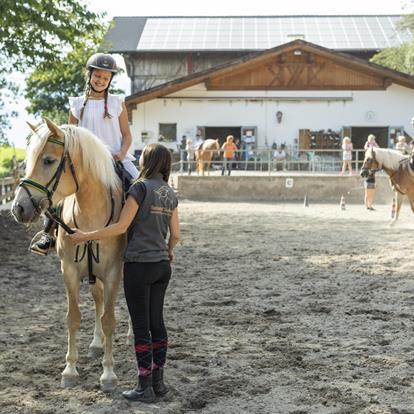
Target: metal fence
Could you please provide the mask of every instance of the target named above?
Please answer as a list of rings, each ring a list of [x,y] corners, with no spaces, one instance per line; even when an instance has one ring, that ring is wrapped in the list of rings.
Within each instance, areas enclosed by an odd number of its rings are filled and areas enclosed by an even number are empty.
[[[281,171],[301,171],[309,173],[337,173],[342,170],[343,160],[343,150],[299,150],[292,154],[287,153],[285,160],[279,160],[274,156],[275,150],[267,148],[263,149],[258,149],[251,150],[247,153],[241,150],[235,151],[235,159],[226,162],[231,164],[231,170],[248,171],[259,171],[271,173]],[[182,174],[190,174],[197,171],[197,164],[192,154],[184,150],[180,150],[179,172]],[[218,171],[222,170],[226,163],[221,150],[218,156],[217,151],[208,151],[212,153],[211,171]],[[357,171],[361,168],[365,152],[364,150],[354,150],[352,153],[352,165],[353,171]]]
[[[0,205],[5,204],[10,201],[14,198],[14,190],[16,186],[16,179],[13,177],[7,177],[5,178],[1,178],[0,181]]]

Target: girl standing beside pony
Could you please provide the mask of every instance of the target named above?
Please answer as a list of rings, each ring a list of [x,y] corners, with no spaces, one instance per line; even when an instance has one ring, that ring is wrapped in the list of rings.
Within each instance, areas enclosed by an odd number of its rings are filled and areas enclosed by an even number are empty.
[[[178,203],[175,193],[168,185],[171,166],[171,154],[167,148],[159,144],[150,144],[145,147],[139,161],[141,170],[138,180],[131,185],[126,202],[123,208],[118,222],[96,231],[84,232],[78,230],[72,235],[68,236],[76,243],[105,238],[128,232],[128,242],[124,256],[124,284],[125,296],[132,322],[138,370],[138,383],[135,389],[123,392],[125,398],[132,401],[153,402],[156,395],[163,396],[169,391],[163,380],[163,368],[166,362],[167,346],[167,334],[163,319],[164,298],[171,274],[170,263],[173,259],[173,250],[179,240],[180,233],[177,207]],[[169,229],[169,238],[167,244],[166,237]]]
[[[138,176],[138,171],[132,161],[136,159],[128,153],[132,140],[128,122],[127,112],[122,96],[109,94],[109,88],[112,80],[118,69],[115,59],[110,54],[96,53],[89,58],[86,65],[87,72],[86,77],[86,90],[83,96],[69,98],[70,111],[68,123],[83,127],[90,131],[106,144],[116,161],[122,162],[123,166],[129,175],[135,180]],[[45,228],[39,240],[30,245],[33,252],[46,255],[55,242],[54,237],[49,233],[53,233],[53,224],[48,218],[45,223]]]
[[[364,201],[366,209],[371,211],[375,211],[375,209],[373,206],[374,197],[375,193],[376,186],[375,173],[373,172],[369,174],[368,174],[364,182],[365,194]]]

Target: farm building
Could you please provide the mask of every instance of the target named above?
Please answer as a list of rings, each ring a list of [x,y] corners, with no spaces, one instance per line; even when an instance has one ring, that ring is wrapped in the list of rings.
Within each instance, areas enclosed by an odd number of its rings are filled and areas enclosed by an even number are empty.
[[[414,135],[410,120],[414,114],[412,108],[414,97],[414,77],[370,63],[369,59],[376,53],[385,48],[399,45],[411,39],[409,31],[397,31],[398,16],[271,16],[266,17],[117,17],[107,37],[113,53],[120,53],[124,57],[128,75],[131,79],[132,93],[126,99],[134,142],[134,149],[139,150],[147,143],[160,140],[174,150],[178,149],[185,137],[194,138],[198,132],[205,138],[219,138],[222,142],[229,133],[258,147],[268,147],[275,143],[283,143],[301,150],[312,147],[331,149],[338,148],[341,136],[350,135],[355,148],[362,148],[368,134],[373,132],[382,147],[391,146],[399,134]]]

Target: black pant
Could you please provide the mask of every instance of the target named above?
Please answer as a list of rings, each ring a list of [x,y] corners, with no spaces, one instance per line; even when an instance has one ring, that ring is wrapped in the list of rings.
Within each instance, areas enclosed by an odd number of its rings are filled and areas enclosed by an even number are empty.
[[[135,348],[139,375],[144,376],[151,374],[153,368],[163,367],[165,365],[168,342],[167,334],[163,319],[163,309],[165,293],[171,276],[171,267],[169,261],[163,261],[152,263],[125,263],[124,268],[124,288],[127,304],[131,318],[135,341]]]

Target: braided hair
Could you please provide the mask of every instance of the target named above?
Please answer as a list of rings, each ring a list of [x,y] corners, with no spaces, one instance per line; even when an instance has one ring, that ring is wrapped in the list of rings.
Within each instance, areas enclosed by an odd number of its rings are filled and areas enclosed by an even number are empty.
[[[89,69],[89,74],[87,78],[86,86],[85,91],[85,96],[80,112],[80,121],[83,119],[84,111],[90,95],[92,89],[91,84],[91,80],[93,69]],[[108,108],[108,101],[109,89],[113,76],[112,76],[107,88],[105,89],[104,94],[104,113],[103,118],[105,119],[106,118],[111,119],[113,116],[109,113]]]
[[[104,119],[106,118],[111,119],[112,117],[112,116],[108,111],[108,97],[109,91],[108,93],[109,88],[109,84],[108,87],[105,91],[104,94]]]

